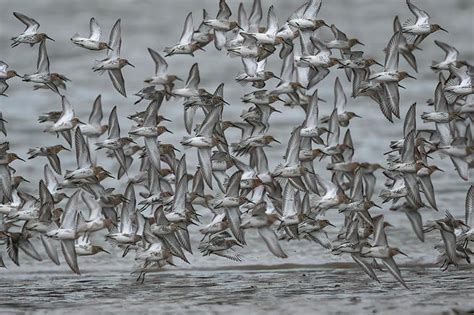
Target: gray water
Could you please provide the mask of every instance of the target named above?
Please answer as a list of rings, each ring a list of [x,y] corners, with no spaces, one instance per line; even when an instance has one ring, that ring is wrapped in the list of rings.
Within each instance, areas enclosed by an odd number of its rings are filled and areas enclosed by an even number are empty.
[[[133,257],[120,258],[121,254],[106,244],[112,254],[79,259],[82,276],[71,274],[65,263],[58,267],[45,258],[42,262],[34,262],[21,255],[21,269],[8,261],[8,269],[0,269],[0,313],[160,313],[277,313],[290,314],[327,313],[447,313],[474,308],[474,270],[468,266],[442,272],[434,264],[437,254],[433,246],[439,239],[437,233],[428,234],[423,244],[416,238],[404,214],[390,212],[385,209],[380,211],[394,227],[387,229],[390,244],[401,248],[409,257],[396,257],[410,290],[403,289],[389,274],[378,272],[382,284],[374,283],[346,257],[336,257],[311,243],[302,241],[282,244],[289,257],[286,261],[273,257],[254,233],[249,233],[249,245],[240,251],[245,261],[238,263],[230,262],[222,258],[191,256],[190,263],[167,268],[162,272],[148,275],[143,286],[135,282]],[[178,41],[185,15],[192,9],[195,26],[201,21],[201,8],[206,8],[213,16],[217,11],[217,0],[193,1],[59,1],[1,1],[0,6],[0,58],[20,73],[35,72],[37,50],[24,45],[11,50],[9,38],[23,30],[23,26],[11,13],[17,11],[32,16],[41,23],[41,30],[57,40],[47,44],[52,71],[66,74],[71,80],[66,93],[80,118],[86,121],[95,97],[101,93],[106,117],[114,105],[118,105],[122,134],[132,125],[125,117],[128,113],[145,109],[145,102],[133,107],[135,98],[132,94],[143,87],[143,79],[153,73],[154,66],[146,50],[148,46],[158,51]],[[455,45],[461,53],[461,59],[474,60],[474,1],[417,0],[417,4],[429,12],[433,20],[449,30],[449,34],[440,32],[430,36],[422,45],[423,51],[417,53],[419,69],[416,81],[404,80],[405,90],[401,90],[401,112],[405,113],[411,103],[418,102],[417,113],[430,110],[424,102],[432,96],[438,77],[428,69],[432,60],[440,60],[445,54],[432,43],[435,38]],[[402,22],[411,15],[404,1],[353,0],[325,0],[319,15],[330,24],[334,23],[350,37],[356,37],[363,41],[365,54],[383,62],[383,49],[391,36],[393,16],[399,15]],[[29,147],[53,144],[54,136],[42,132],[43,127],[35,120],[40,113],[60,109],[60,100],[48,91],[32,91],[31,85],[12,78],[8,92],[9,98],[0,98],[0,109],[8,122],[8,139],[13,151],[24,157]],[[167,59],[173,72],[185,79],[191,64],[199,62],[202,87],[212,91],[221,82],[225,82],[225,98],[232,105],[225,108],[224,118],[238,120],[238,114],[247,107],[239,101],[241,95],[252,90],[236,84],[233,78],[242,68],[240,59],[227,57],[209,44],[205,52],[197,52],[196,57],[176,56]],[[90,16],[95,16],[102,27],[104,39],[117,18],[122,18],[122,55],[137,67],[124,69],[128,99],[121,97],[113,88],[107,75],[99,76],[90,70],[95,60],[103,58],[103,53],[86,51],[71,44],[68,39],[76,32],[87,35]],[[384,119],[377,106],[367,99],[349,99],[349,109],[364,117],[352,121],[350,126],[356,149],[355,161],[382,162],[390,140],[401,138],[402,121],[391,124]],[[457,217],[462,218],[465,195],[470,183],[463,182],[457,175],[449,161],[436,158],[436,162],[445,172],[432,175],[440,211],[448,209]],[[276,105],[285,113],[271,116],[271,131],[284,145],[274,145],[267,153],[272,167],[280,163],[291,128],[303,120],[303,112],[297,108],[291,109]],[[181,103],[172,101],[162,105],[162,114],[174,122],[167,125],[176,133],[162,135],[162,141],[178,145],[184,130]],[[341,71],[334,71],[319,86],[319,95],[328,102],[320,105],[321,115],[328,114],[332,110],[334,78],[339,75],[349,96],[351,87]],[[34,183],[42,176],[43,159],[25,164],[15,162],[11,165]],[[298,5],[300,1],[272,1],[282,23]],[[62,154],[63,169],[72,169],[76,166],[73,154]],[[281,63],[277,56],[272,56],[267,67],[278,74]],[[424,221],[444,216],[431,210],[423,212]],[[191,172],[196,162],[194,150],[187,153]],[[341,218],[336,214],[328,213],[331,222],[341,225]],[[200,236],[193,230],[193,247],[196,252]],[[114,161],[103,161],[103,165],[112,171],[116,166]],[[237,12],[238,1],[228,0],[233,12]],[[405,62],[401,60],[401,67],[414,74]],[[230,133],[229,142],[237,140],[238,134]],[[36,184],[22,186],[32,191],[37,189]],[[377,191],[381,189],[383,177],[379,176]],[[263,0],[265,13],[271,2]],[[419,121],[419,128],[433,127]],[[202,221],[207,224],[210,217],[206,214]],[[251,1],[244,1],[250,11]],[[330,32],[325,31],[323,36],[330,37]],[[195,121],[199,122],[203,117],[198,115]],[[333,237],[337,230],[328,231]],[[270,88],[277,82],[269,82]]]

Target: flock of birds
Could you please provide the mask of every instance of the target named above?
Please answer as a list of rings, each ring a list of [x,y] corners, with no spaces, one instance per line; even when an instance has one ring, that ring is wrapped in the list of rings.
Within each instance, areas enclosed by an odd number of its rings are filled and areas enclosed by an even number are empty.
[[[49,36],[40,32],[38,21],[19,13],[13,13],[27,28],[13,39],[12,47],[26,44],[39,46],[37,72],[21,76],[0,61],[0,94],[4,95],[8,87],[7,80],[16,77],[35,84],[34,89],[49,89],[61,98],[62,109],[39,116],[39,122],[47,124],[45,132],[62,136],[67,143],[33,148],[28,153],[30,159],[48,159],[37,193],[33,196],[22,190],[21,185],[27,179],[16,175],[10,164],[21,157],[9,151],[9,142],[0,143],[0,241],[13,262],[19,266],[19,251],[41,261],[40,246],[55,264],[60,264],[58,246],[72,271],[80,274],[77,257],[109,251],[94,243],[92,236],[103,235],[110,244],[123,250],[123,256],[135,251],[138,280],[143,281],[147,273],[175,263],[177,258],[186,262],[193,250],[188,229],[190,225],[199,225],[203,237],[198,247],[202,255],[215,255],[238,261],[242,260],[237,248],[246,246],[246,230],[255,229],[273,256],[287,258],[279,242],[309,240],[338,255],[350,255],[369,277],[379,282],[375,270],[382,270],[380,263],[403,285],[407,286],[393,257],[403,251],[389,245],[385,229],[391,225],[380,215],[371,215],[371,209],[379,206],[373,202],[377,170],[387,177],[379,197],[393,210],[405,213],[417,237],[424,242],[424,234],[437,229],[442,239],[435,247],[439,250],[439,264],[444,268],[470,260],[469,244],[474,241],[474,189],[471,185],[467,193],[464,220],[454,218],[448,211],[443,219],[424,223],[419,210],[425,207],[438,211],[431,175],[440,169],[432,163],[434,153],[451,160],[461,179],[466,180],[473,165],[474,147],[471,128],[474,110],[473,66],[458,58],[458,51],[447,43],[434,41],[446,54],[444,60],[432,63],[431,68],[440,75],[431,101],[434,110],[421,114],[422,121],[433,123],[434,129],[417,129],[415,103],[406,112],[402,138],[391,143],[385,166],[353,160],[354,148],[349,127],[352,118],[361,117],[346,109],[347,98],[340,81],[345,77],[352,82],[352,98],[366,97],[376,103],[387,120],[401,117],[399,99],[400,81],[414,76],[399,70],[399,55],[417,72],[416,53],[429,35],[444,28],[432,23],[429,14],[408,0],[407,5],[414,17],[401,25],[397,16],[393,24],[393,34],[388,41],[383,65],[354,48],[363,43],[317,17],[322,1],[309,0],[298,8],[284,23],[279,25],[273,5],[268,10],[266,27],[261,26],[263,12],[260,0],[255,0],[249,16],[241,3],[235,21],[225,0],[220,0],[218,15],[213,19],[204,9],[202,23],[195,30],[192,13],[188,13],[179,43],[165,49],[165,56],[149,48],[157,71],[143,81],[148,85],[135,95],[150,102],[146,110],[128,115],[136,123],[125,137],[121,133],[116,106],[110,113],[108,124],[104,124],[100,94],[94,102],[88,122],[79,121],[70,102],[61,92],[69,81],[65,75],[52,72],[46,48]],[[211,41],[219,51],[241,58],[245,70],[234,78],[242,85],[250,84],[256,89],[242,97],[242,102],[249,105],[238,121],[222,121],[222,115],[226,102],[221,83],[213,93],[200,87],[199,65],[193,64],[183,88],[176,86],[180,78],[170,72],[165,58],[174,55],[200,53]],[[94,65],[93,72],[107,72],[116,91],[127,96],[121,69],[131,63],[119,55],[122,41],[120,19],[113,25],[108,42],[101,41],[101,30],[95,18],[91,18],[89,38],[75,33],[71,43],[89,50],[107,50],[107,57]],[[268,133],[275,102],[304,109],[305,120],[291,132],[283,162],[271,171],[265,151],[276,139]],[[173,144],[162,143],[159,136],[169,131],[162,123],[169,120],[159,114],[162,104],[171,99],[183,99],[186,133],[180,144],[197,150],[198,164],[194,175],[188,174],[185,154],[180,154]],[[318,85],[335,66],[342,74],[334,83],[334,109],[328,117],[318,117]],[[327,210],[338,211],[345,219],[335,239],[329,239],[326,228],[334,225],[324,217]],[[118,171],[116,176],[102,167],[95,153],[101,151],[116,160]],[[62,171],[60,157],[63,151],[74,151],[78,169]],[[276,54],[283,61],[280,76],[265,70],[267,59]],[[100,183],[107,178],[126,179],[126,189],[122,194]],[[241,131],[240,141],[228,144],[225,132],[233,127]],[[318,35],[319,28],[330,28],[335,38],[324,42]],[[314,164],[324,162],[331,175],[327,177],[315,171]],[[139,173],[130,174],[130,167],[137,156],[141,161]],[[202,110],[206,118],[198,125],[194,122],[196,110]],[[209,211],[214,215],[211,222],[199,222],[203,212]],[[5,120],[0,116],[0,130],[6,135]],[[270,80],[277,82],[274,88],[263,89]],[[5,265],[0,255],[0,267]]]

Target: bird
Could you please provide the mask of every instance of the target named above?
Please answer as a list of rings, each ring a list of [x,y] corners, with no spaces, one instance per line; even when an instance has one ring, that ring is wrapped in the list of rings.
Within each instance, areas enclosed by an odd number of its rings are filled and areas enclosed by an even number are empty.
[[[106,49],[113,49],[105,42],[100,42],[101,34],[101,29],[96,19],[92,17],[89,23],[90,33],[89,37],[82,37],[76,32],[71,38],[72,43],[80,47],[90,50],[98,51]]]
[[[22,77],[14,70],[7,70],[9,65],[2,61],[0,61],[0,95],[6,96],[5,92],[8,88],[9,86],[6,81],[11,78],[16,77],[14,76]]]
[[[15,37],[10,38],[13,42],[10,47],[15,47],[22,43],[27,44],[33,46],[38,43],[43,43],[47,39],[54,41],[54,40],[44,33],[38,33],[38,29],[40,25],[36,20],[18,12],[13,12],[13,15],[21,22],[27,26],[24,32]]]
[[[68,78],[61,74],[55,73],[50,73],[50,63],[49,58],[47,52],[45,40],[40,43],[37,62],[37,71],[32,74],[26,74],[22,76],[22,80],[26,82],[31,82],[38,83],[42,86],[43,85],[55,92],[55,93],[60,94],[58,87],[64,88],[65,86],[64,82],[70,81]]]
[[[134,67],[128,60],[120,57],[121,46],[122,42],[121,33],[121,19],[118,19],[115,23],[110,33],[107,54],[107,58],[101,60],[96,63],[93,68],[94,72],[102,73],[105,71],[107,71],[115,89],[122,95],[126,97],[126,93],[124,79],[122,73],[122,68],[127,65]]]

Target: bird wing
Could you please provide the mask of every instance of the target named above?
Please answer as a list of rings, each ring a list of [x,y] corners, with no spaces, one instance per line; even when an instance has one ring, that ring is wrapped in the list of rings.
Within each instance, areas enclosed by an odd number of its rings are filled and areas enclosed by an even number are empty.
[[[416,24],[419,25],[429,23],[429,19],[430,17],[426,11],[420,9],[411,2],[411,0],[408,0],[406,1],[409,9],[416,17]]]
[[[387,239],[384,229],[384,219],[383,215],[377,216],[379,217],[374,218],[374,233],[375,237],[374,238],[374,242],[376,246],[388,246]]]
[[[14,16],[18,19],[24,24],[26,25],[25,34],[36,34],[38,27],[39,29],[40,24],[35,20],[21,13],[17,12],[13,12]]]
[[[182,33],[179,42],[180,45],[187,45],[191,43],[194,30],[193,27],[193,21],[192,12],[190,12],[186,17]]]
[[[242,57],[242,62],[244,66],[244,70],[246,74],[250,77],[254,77],[256,75],[258,66],[256,59],[257,58],[251,57]]]
[[[136,205],[136,197],[134,188],[133,183],[129,183],[126,188],[124,194],[124,198],[126,201],[122,203],[122,206],[120,216],[120,232],[126,234],[130,234],[134,233],[132,222],[132,218],[135,213]]]
[[[101,101],[101,95],[98,95],[93,104],[93,107],[89,117],[88,122],[92,125],[96,127],[99,127],[103,118],[102,104]]]
[[[269,8],[267,16],[267,23],[266,34],[273,35],[273,36],[277,33],[278,29],[278,20],[276,14],[275,14],[273,5]]]
[[[77,128],[75,133],[75,137],[76,159],[78,167],[78,168],[82,168],[91,166],[92,165],[89,148],[84,138],[80,129],[81,128]]]
[[[216,123],[220,121],[222,109],[222,106],[218,106],[213,108],[211,112],[206,116],[199,130],[198,135],[210,138],[213,134]]]
[[[290,137],[286,151],[285,158],[286,158],[285,163],[286,166],[295,166],[299,165],[299,160],[300,138],[300,127],[299,127],[295,129],[294,129]]]
[[[75,249],[75,240],[71,239],[67,239],[69,240],[62,240],[61,243],[61,248],[65,259],[68,265],[74,273],[79,274],[80,274],[80,271],[78,266],[76,250]]]
[[[315,20],[319,11],[321,7],[322,1],[320,0],[310,0],[307,5],[303,15],[303,17],[309,20]]]
[[[316,89],[311,97],[309,98],[308,105],[306,113],[306,117],[304,122],[304,126],[308,128],[313,128],[317,126],[318,124],[318,90]]]
[[[353,259],[362,269],[370,278],[378,282],[380,282],[375,273],[373,269],[368,262],[365,261],[360,255],[356,254],[351,254],[351,256]]]
[[[260,23],[263,16],[263,12],[262,7],[261,0],[254,0],[253,2],[252,9],[251,13],[249,17],[249,32],[258,32],[259,26]]]
[[[94,17],[93,16],[90,20],[90,32],[89,39],[95,41],[100,41],[101,33],[101,29],[98,23]]]
[[[203,176],[204,180],[211,189],[212,187],[212,172],[211,153],[211,149],[209,148],[198,148],[198,157],[199,163]]]
[[[391,258],[386,258],[382,259],[382,262],[384,265],[393,276],[398,281],[406,288],[408,288],[407,284],[406,284],[401,275],[401,273],[393,257],[389,257]]]
[[[186,88],[191,88],[195,90],[197,90],[200,82],[200,77],[198,63],[194,63],[191,68],[185,85]]]
[[[262,227],[258,228],[258,232],[266,244],[269,250],[276,256],[280,258],[287,258],[287,256],[283,251],[279,243],[278,238],[274,231],[268,226],[264,227]]]
[[[226,4],[225,0],[220,0],[219,3],[219,9],[218,13],[216,17],[219,20],[228,20],[232,14],[230,9],[228,5]]]
[[[49,58],[47,52],[46,45],[46,41],[42,41],[40,44],[39,49],[37,63],[37,73],[50,73],[50,65]]]
[[[345,111],[345,107],[347,102],[347,98],[345,94],[342,86],[338,77],[337,77],[335,81],[334,88],[334,106],[337,110],[338,114],[344,113]]]
[[[114,87],[119,93],[125,97],[127,97],[125,87],[124,79],[122,73],[120,69],[114,69],[108,71],[109,76],[112,82]]]
[[[117,110],[117,106],[114,106],[109,116],[108,126],[108,137],[109,139],[113,139],[120,138],[120,126],[118,121]]]
[[[61,166],[59,157],[55,154],[50,154],[52,155],[48,155],[47,158],[50,164],[53,169],[57,174],[61,174]]]
[[[121,44],[122,39],[121,38],[121,19],[118,19],[115,23],[110,33],[108,46],[111,47],[109,48],[107,53],[109,58],[117,58],[120,56]]]
[[[399,50],[400,38],[402,34],[399,30],[399,32],[393,34],[386,48],[385,69],[385,71],[391,72],[395,72],[398,71],[399,57]]]
[[[79,196],[82,192],[78,189],[69,199],[64,209],[64,211],[61,218],[61,228],[64,229],[69,229],[73,230],[76,228],[78,216],[78,208]]]
[[[167,68],[168,68],[168,64],[164,58],[157,52],[154,50],[150,48],[148,48],[148,51],[153,60],[155,64],[155,75],[157,76],[161,75],[166,74]]]
[[[473,227],[473,222],[471,222],[473,217],[474,207],[474,185],[471,185],[468,191],[466,196],[465,207],[465,222],[468,226]]]

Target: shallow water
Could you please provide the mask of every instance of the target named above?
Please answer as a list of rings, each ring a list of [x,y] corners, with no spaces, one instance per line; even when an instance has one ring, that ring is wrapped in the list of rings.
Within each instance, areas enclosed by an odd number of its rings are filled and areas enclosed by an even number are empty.
[[[127,313],[131,312],[144,313],[263,313],[304,314],[321,312],[328,313],[405,313],[428,314],[474,309],[473,269],[468,267],[442,273],[434,264],[437,252],[432,247],[439,238],[437,233],[428,234],[423,244],[416,238],[404,214],[390,212],[386,209],[381,211],[394,227],[387,230],[391,245],[399,247],[410,256],[397,258],[410,290],[403,289],[388,274],[379,272],[381,284],[372,281],[346,257],[336,257],[309,242],[282,243],[290,258],[283,261],[270,255],[254,231],[249,234],[249,245],[241,251],[244,261],[240,263],[229,262],[223,258],[192,256],[189,265],[180,263],[159,273],[149,274],[143,285],[137,284],[131,272],[134,264],[133,258],[121,259],[118,252],[79,259],[82,276],[72,275],[63,262],[60,268],[48,261],[34,262],[21,255],[22,267],[18,268],[7,261],[8,269],[0,269],[0,313]],[[73,80],[66,93],[80,118],[87,119],[94,98],[102,93],[105,116],[117,104],[123,133],[131,126],[124,117],[127,113],[146,108],[144,102],[134,108],[132,93],[142,88],[142,80],[155,70],[146,50],[147,46],[160,51],[178,40],[185,15],[192,9],[196,27],[201,17],[201,8],[206,7],[213,16],[217,10],[217,0],[193,1],[84,1],[72,3],[58,0],[36,1],[2,1],[0,13],[0,58],[20,73],[31,73],[35,69],[37,49],[25,46],[9,49],[9,38],[24,29],[11,13],[16,10],[33,16],[41,23],[41,29],[57,40],[47,44],[52,70],[65,74]],[[405,113],[411,103],[418,102],[418,113],[430,110],[424,103],[433,93],[438,77],[427,68],[433,60],[440,60],[445,54],[432,43],[435,38],[455,45],[461,53],[461,58],[474,61],[474,1],[418,1],[418,4],[429,12],[434,20],[449,30],[449,34],[439,33],[430,36],[424,43],[422,52],[417,52],[419,71],[416,81],[404,80],[405,90],[401,90],[401,112]],[[382,50],[390,37],[393,17],[398,14],[402,22],[410,15],[404,1],[357,0],[353,1],[325,0],[320,14],[329,24],[334,23],[350,36],[357,37],[366,45],[362,49],[379,61],[383,61]],[[42,132],[43,127],[35,121],[39,113],[60,109],[60,101],[48,91],[31,92],[31,85],[12,79],[7,93],[10,97],[0,99],[0,108],[9,123],[7,127],[12,150],[24,157],[29,147],[51,144],[54,138]],[[72,45],[68,39],[76,32],[88,34],[88,20],[94,15],[101,25],[105,36],[116,19],[121,17],[123,37],[122,55],[128,58],[137,68],[125,68],[124,73],[129,99],[123,98],[114,91],[108,77],[93,74],[89,67],[104,54],[85,51]],[[185,79],[192,63],[199,62],[202,86],[212,91],[221,82],[225,82],[225,98],[232,105],[225,108],[224,119],[236,119],[245,106],[239,100],[240,95],[252,89],[240,87],[232,78],[242,69],[240,58],[229,58],[216,51],[212,44],[194,57],[176,56],[169,59],[170,69]],[[382,116],[377,106],[367,99],[349,99],[349,108],[364,117],[352,121],[350,126],[356,149],[355,161],[380,162],[390,140],[401,138],[402,122],[388,123]],[[462,217],[465,194],[469,186],[458,177],[449,161],[436,158],[436,163],[446,172],[432,175],[440,211],[448,209],[457,217]],[[271,116],[271,130],[277,139],[285,143],[292,128],[303,120],[302,110],[277,107],[285,113]],[[174,121],[169,127],[176,133],[162,136],[162,141],[177,144],[183,134],[182,104],[170,101],[162,106],[162,114]],[[320,97],[328,101],[320,106],[321,115],[328,114],[332,108],[334,72],[319,87]],[[15,162],[12,166],[34,183],[42,176],[42,159],[26,165]],[[272,1],[282,22],[301,1]],[[284,153],[285,145],[276,145],[267,151],[271,166],[276,166]],[[63,169],[75,168],[73,155],[63,154]],[[279,73],[280,62],[276,56],[270,58],[268,68]],[[424,220],[442,217],[443,213],[423,211]],[[195,163],[195,151],[189,149],[186,153],[191,166]],[[328,213],[330,221],[340,225],[341,219],[336,213]],[[196,251],[200,236],[193,230],[193,247]],[[346,93],[350,93],[350,85],[339,71]],[[115,169],[114,161],[103,162],[107,169]],[[233,12],[237,13],[237,1],[229,1]],[[31,184],[23,186],[33,191],[38,188]],[[380,190],[382,181],[380,175],[376,193]],[[238,137],[236,132],[229,139],[230,143]],[[412,73],[405,62],[400,66]],[[264,1],[264,12],[271,3]],[[202,221],[208,223],[209,217],[205,216]],[[251,1],[244,1],[249,9]],[[419,122],[420,128],[428,127]]]

